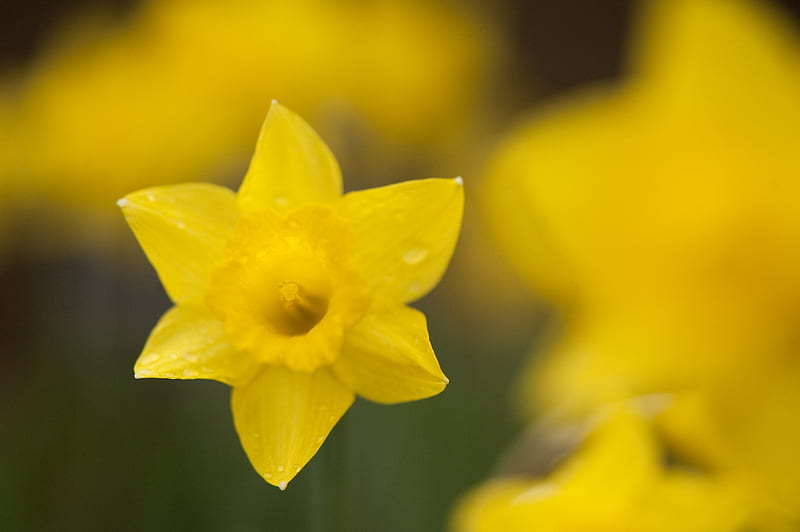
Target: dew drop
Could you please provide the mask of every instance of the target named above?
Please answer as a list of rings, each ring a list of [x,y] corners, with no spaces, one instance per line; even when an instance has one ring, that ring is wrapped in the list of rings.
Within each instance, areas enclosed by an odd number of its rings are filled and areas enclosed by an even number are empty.
[[[285,481],[281,481],[278,486],[281,491],[283,491],[285,490],[287,486],[287,482]]]
[[[278,465],[276,469],[279,472],[283,472],[285,468],[283,465]]]
[[[174,378],[177,376],[176,373],[169,371],[171,372],[166,372],[165,375],[168,378]]]
[[[183,376],[187,378],[195,378],[197,377],[197,373],[195,370],[189,369],[184,369],[182,373]]]
[[[147,193],[146,196],[147,200],[151,201],[155,201],[156,199],[154,194],[152,193]]]
[[[209,374],[213,373],[213,369],[208,367],[202,367],[201,370],[204,373]]]
[[[175,353],[171,353],[169,356],[169,358],[173,360],[177,360],[179,358],[177,354]]]
[[[268,479],[272,478],[273,477],[272,473],[267,472],[269,473],[264,473],[264,475],[263,476]]]
[[[424,260],[429,254],[428,250],[423,248],[410,248],[404,253],[403,258],[404,262],[410,265],[418,264]]]

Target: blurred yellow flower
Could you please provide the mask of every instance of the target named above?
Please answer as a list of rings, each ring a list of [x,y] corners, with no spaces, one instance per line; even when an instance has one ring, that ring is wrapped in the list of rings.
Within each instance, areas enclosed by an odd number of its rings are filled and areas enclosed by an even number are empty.
[[[314,455],[334,425],[353,402],[355,394],[380,403],[406,402],[438,394],[448,383],[430,346],[424,314],[405,305],[429,292],[443,274],[458,237],[463,205],[461,179],[427,179],[341,195],[341,176],[337,162],[325,144],[301,118],[274,102],[261,132],[252,164],[237,194],[212,184],[189,184],[147,189],[128,195],[118,203],[175,305],[157,324],[135,366],[135,376],[183,379],[208,378],[231,384],[234,421],[244,448],[255,469],[270,483],[283,488]]]
[[[796,422],[800,407],[800,363],[796,360],[777,367],[755,372],[747,378],[697,390],[679,395],[670,407],[660,415],[661,430],[677,453],[692,461],[739,477],[750,492],[749,497],[758,501],[761,517],[771,524],[757,530],[782,530],[781,525],[787,530],[795,530],[800,516],[800,465],[796,457],[800,444],[800,429]]]
[[[566,398],[578,409],[633,394],[743,377],[753,370],[795,355],[800,307],[800,164],[797,148],[797,126],[800,122],[800,46],[795,28],[765,3],[736,0],[666,0],[647,3],[635,42],[629,82],[618,88],[588,90],[544,111],[514,133],[493,160],[484,190],[487,211],[497,239],[534,288],[559,305],[567,317],[563,342],[531,370],[525,403],[543,408],[557,406]]]
[[[800,472],[795,455],[800,439],[794,420],[800,413],[800,373],[797,369],[800,307],[800,161],[796,137],[800,120],[800,36],[788,20],[767,3],[742,0],[660,0],[643,4],[628,81],[620,87],[588,90],[549,108],[514,133],[493,160],[485,187],[486,209],[497,240],[531,286],[559,306],[565,317],[559,340],[531,360],[522,380],[522,405],[529,415],[588,416],[599,406],[642,394],[669,392],[675,401],[661,416],[667,438],[684,454],[738,479],[759,502],[758,530],[777,530],[800,517]]]
[[[648,420],[629,407],[616,407],[598,416],[593,422],[595,427],[577,451],[545,478],[510,477],[492,480],[467,495],[457,508],[453,517],[452,528],[455,532],[537,531],[546,532],[615,532],[621,531],[654,532],[662,531],[735,532],[749,523],[749,509],[736,483],[716,476],[675,466],[665,465],[664,454]]]
[[[9,131],[9,157],[0,160],[0,178],[31,183],[26,200],[52,202],[73,213],[72,220],[87,236],[97,233],[98,220],[113,219],[110,202],[135,188],[196,180],[221,182],[237,172],[249,155],[249,142],[272,96],[323,123],[342,144],[368,140],[372,147],[439,151],[480,114],[473,112],[494,55],[488,24],[465,9],[452,9],[438,2],[381,0],[362,2],[318,0],[276,1],[234,0],[151,0],[138,7],[124,25],[87,20],[59,39],[31,66],[0,106],[0,138]]]

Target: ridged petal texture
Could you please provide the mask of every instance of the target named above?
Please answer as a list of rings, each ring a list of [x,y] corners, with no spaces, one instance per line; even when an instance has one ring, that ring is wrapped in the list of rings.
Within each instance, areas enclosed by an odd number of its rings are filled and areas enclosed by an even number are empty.
[[[405,182],[378,188],[349,193],[342,198],[337,210],[350,224],[353,231],[355,256],[354,263],[368,282],[385,297],[407,302],[415,300],[429,292],[441,278],[453,253],[461,223],[464,198],[461,179],[432,179]]]
[[[242,444],[254,468],[269,483],[284,489],[288,483],[315,454],[333,427],[354,401],[354,394],[342,384],[325,368],[310,374],[294,372],[278,366],[268,366],[246,386],[234,387],[232,398],[232,407],[235,425]]]
[[[205,308],[181,305],[172,308],[163,316],[152,332],[134,368],[135,378],[195,379],[199,378],[212,379],[231,385],[244,384],[255,369],[254,358],[250,354],[234,349],[227,338],[222,324]]]
[[[370,313],[355,327],[346,332],[341,358],[332,366],[336,375],[360,396],[379,403],[397,403],[426,398],[439,394],[449,381],[442,372],[429,341],[425,316],[417,310],[404,306],[395,306]]]
[[[306,203],[335,201],[341,194],[342,188],[341,173],[337,162],[327,146],[304,120],[278,103],[273,102],[262,128],[251,164],[238,193],[239,205],[243,212],[256,212],[269,208],[283,210]]]
[[[118,201],[127,221],[148,258],[156,270],[169,296],[175,303],[202,302],[205,288],[213,263],[221,257],[227,237],[237,218],[236,198],[233,192],[226,188],[209,184],[186,184],[174,186],[159,187],[137,191]]]

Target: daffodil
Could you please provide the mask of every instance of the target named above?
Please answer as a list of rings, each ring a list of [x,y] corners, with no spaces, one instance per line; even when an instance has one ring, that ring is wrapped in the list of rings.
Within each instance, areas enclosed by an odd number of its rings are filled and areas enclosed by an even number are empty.
[[[742,0],[661,0],[646,3],[638,24],[627,81],[619,86],[584,90],[539,113],[511,135],[490,166],[484,197],[496,238],[533,288],[559,307],[565,317],[560,338],[530,362],[523,379],[521,404],[527,413],[585,417],[604,404],[643,394],[668,392],[676,397],[676,405],[664,414],[668,435],[685,453],[739,478],[769,502],[763,505],[770,518],[795,520],[800,516],[800,477],[794,456],[800,437],[792,421],[800,412],[800,378],[797,370],[800,303],[800,166],[797,147],[797,126],[800,122],[800,37],[787,18],[767,3]]]
[[[526,404],[546,408],[582,398],[584,407],[630,395],[710,382],[745,378],[750,371],[795,355],[800,302],[800,165],[797,148],[797,125],[800,121],[800,36],[784,17],[764,3],[741,0],[666,0],[647,3],[638,24],[627,81],[620,86],[588,89],[538,112],[526,125],[512,133],[491,164],[483,194],[496,239],[534,289],[560,307],[566,317],[562,343],[533,366]],[[560,382],[542,383],[552,377]]]
[[[123,213],[175,305],[159,320],[134,367],[136,378],[214,379],[232,386],[232,410],[237,433],[254,468],[268,482],[283,489],[315,453],[357,395],[378,403],[395,403],[426,398],[442,392],[447,383],[430,344],[424,315],[406,304],[428,293],[443,275],[458,236],[463,205],[461,178],[411,181],[342,195],[340,168],[328,148],[302,119],[274,101],[264,124],[250,168],[238,192],[211,184],[188,184],[140,190],[120,200]]]
[[[576,451],[544,478],[518,476],[494,479],[479,487],[465,497],[456,509],[452,525],[454,532],[536,531],[549,532],[685,531],[710,532],[736,532],[751,524],[752,511],[737,482],[727,478],[679,467],[665,465],[664,452],[649,421],[633,409],[617,407],[602,413],[593,420],[594,428]]]

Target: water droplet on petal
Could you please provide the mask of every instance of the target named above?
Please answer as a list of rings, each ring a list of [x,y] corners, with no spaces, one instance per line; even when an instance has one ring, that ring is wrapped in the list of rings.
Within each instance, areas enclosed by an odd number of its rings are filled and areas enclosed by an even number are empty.
[[[429,254],[428,250],[423,248],[410,248],[404,253],[403,257],[403,261],[410,265],[418,264],[424,260]]]
[[[284,467],[283,465],[278,465],[280,466],[276,466],[278,467],[276,468],[278,472],[283,472],[285,468]]]

